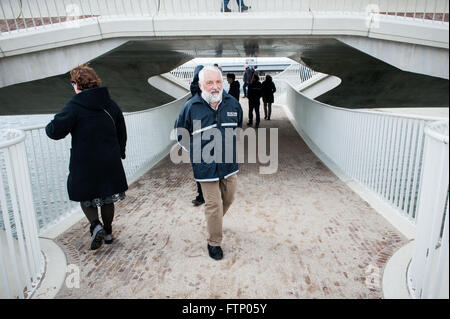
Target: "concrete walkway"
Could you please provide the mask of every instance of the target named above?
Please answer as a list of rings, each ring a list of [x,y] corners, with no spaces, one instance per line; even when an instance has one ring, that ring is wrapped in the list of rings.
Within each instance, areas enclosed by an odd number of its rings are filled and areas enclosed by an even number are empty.
[[[206,245],[206,231],[203,207],[192,207],[191,200],[197,195],[190,164],[174,165],[168,156],[130,187],[125,200],[116,205],[116,216],[113,226],[114,243],[93,251],[89,250],[90,241],[88,222],[83,220],[55,240],[65,252],[69,264],[77,265],[80,270],[80,288],[62,288],[55,298],[382,298],[381,281],[384,267],[390,256],[407,242],[403,236],[323,165],[300,138],[280,106],[274,106],[272,121],[262,120],[261,127],[279,127],[279,165],[277,174],[259,175],[259,164],[240,164],[236,200],[224,219],[223,261],[215,261],[208,256]],[[246,113],[246,99],[241,101]]]

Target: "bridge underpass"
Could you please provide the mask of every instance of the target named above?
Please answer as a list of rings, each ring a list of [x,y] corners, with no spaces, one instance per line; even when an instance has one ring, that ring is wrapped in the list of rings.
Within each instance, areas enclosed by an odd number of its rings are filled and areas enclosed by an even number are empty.
[[[339,77],[342,81],[341,85],[316,99],[328,104],[348,108],[425,107],[423,106],[444,107],[449,105],[448,80],[401,70],[332,38],[296,37],[285,37],[281,39],[272,37],[255,37],[250,41],[243,37],[215,37],[210,39],[192,38],[179,38],[168,40],[132,40],[107,53],[89,62],[98,72],[105,86],[109,87],[112,96],[126,112],[142,110],[161,105],[172,101],[171,97],[148,84],[147,79],[152,76],[168,72],[194,57],[240,57],[247,56],[270,57],[289,57],[303,62],[314,70]],[[0,88],[0,115],[23,114],[55,113],[59,111],[72,93],[69,83],[70,77],[68,73],[41,79]]]
[[[64,284],[55,298],[382,298],[381,278],[387,261],[395,251],[406,243],[407,239],[336,176],[315,156],[293,128],[280,105],[274,105],[271,121],[262,120],[261,128],[278,128],[279,140],[279,165],[276,174],[260,175],[259,170],[260,164],[240,163],[236,199],[224,219],[223,261],[215,261],[208,256],[206,245],[206,230],[203,207],[193,207],[191,201],[197,194],[190,164],[173,164],[168,156],[131,186],[126,199],[116,205],[116,216],[113,226],[114,244],[103,246],[96,252],[89,251],[89,225],[84,219],[56,238],[56,243],[66,252],[67,264],[79,266],[80,272],[80,288],[69,288]],[[246,122],[247,99],[241,99]]]

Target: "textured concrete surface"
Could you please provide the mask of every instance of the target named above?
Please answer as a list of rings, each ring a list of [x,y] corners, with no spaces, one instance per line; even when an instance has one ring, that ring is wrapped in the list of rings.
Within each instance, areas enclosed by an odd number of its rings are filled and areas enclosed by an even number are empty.
[[[174,165],[168,156],[130,187],[125,200],[116,205],[116,216],[113,226],[115,241],[112,245],[105,245],[96,251],[89,251],[90,239],[87,220],[83,220],[55,240],[66,253],[68,264],[76,266],[80,271],[80,288],[70,288],[65,284],[55,298],[383,298],[381,288],[383,270],[388,259],[399,248],[406,244],[406,239],[321,163],[300,138],[279,106],[274,106],[271,122],[262,120],[261,127],[279,128],[279,168],[275,175],[259,175],[259,164],[240,164],[236,199],[224,219],[223,261],[215,261],[208,256],[206,245],[206,230],[203,207],[192,207],[191,200],[197,195],[190,164]]]

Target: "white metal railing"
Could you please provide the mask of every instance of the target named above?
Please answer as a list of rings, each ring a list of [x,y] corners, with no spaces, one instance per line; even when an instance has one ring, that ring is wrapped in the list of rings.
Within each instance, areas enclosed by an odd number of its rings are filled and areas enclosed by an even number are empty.
[[[196,68],[198,64],[191,61],[188,62],[178,67],[171,71],[169,72],[173,75],[179,79],[180,79],[186,83],[189,84],[191,83],[194,75],[195,68]]]
[[[412,260],[408,272],[408,282],[411,294],[418,298],[448,298],[449,286],[449,230],[448,226],[449,194],[449,172],[448,119],[415,116],[338,108],[312,100],[299,93],[286,81],[277,81],[277,85],[280,89],[278,100],[284,100],[293,124],[302,137],[314,145],[346,175],[360,184],[396,209],[401,216],[407,217],[416,227],[415,247]]]
[[[282,72],[276,75],[274,79],[281,79],[289,82],[292,86],[296,87],[315,76],[322,73],[317,72],[302,64],[298,63],[294,63],[288,67]]]
[[[41,279],[44,268],[44,259],[40,249],[34,208],[28,166],[26,161],[25,136],[23,131],[10,129],[2,132],[0,146],[0,162],[1,166],[0,183],[0,273],[0,298],[26,298],[30,296]]]
[[[70,135],[64,139],[56,141],[48,138],[45,132],[45,125],[23,128],[26,134],[26,149],[32,187],[32,192],[36,209],[37,220],[40,233],[55,225],[79,208],[79,204],[69,200],[66,188],[71,139]],[[153,164],[168,153],[170,146],[174,143],[170,139],[170,132],[173,127],[176,118],[187,97],[185,97],[162,106],[143,111],[124,114],[128,138],[126,152],[126,158],[123,162],[128,182],[132,182],[140,176]]]
[[[46,25],[55,25],[67,23],[80,19],[96,19],[100,17],[150,17],[158,15],[187,15],[192,16],[214,14],[233,16],[233,13],[221,13],[220,9],[223,5],[223,0],[113,0],[80,0],[67,2],[59,0],[0,0],[0,32],[10,32],[16,30],[34,28]],[[428,20],[448,23],[449,0],[406,0],[384,1],[360,0],[335,0],[329,1],[313,0],[303,1],[281,0],[276,1],[268,0],[244,0],[245,5],[252,7],[246,14],[269,13],[273,14],[280,13],[288,14],[299,13],[315,13],[332,12],[336,13],[365,15],[382,14],[400,18],[410,18],[418,20]],[[229,5],[233,12],[240,14],[241,9],[237,6],[236,1],[231,0]]]
[[[417,228],[413,256],[408,271],[408,285],[411,295],[415,298],[449,298],[449,176],[449,125],[448,121],[432,123],[425,128],[425,140],[423,174],[418,209]]]
[[[286,104],[295,121],[295,125],[298,131],[305,135],[330,159],[348,176],[361,184],[397,209],[403,215],[413,223],[416,219],[423,161],[424,129],[425,125],[440,118],[409,116],[339,108],[330,106],[310,99],[296,92],[293,87],[284,82],[278,81],[278,87],[285,86]],[[282,87],[279,93],[283,93]]]

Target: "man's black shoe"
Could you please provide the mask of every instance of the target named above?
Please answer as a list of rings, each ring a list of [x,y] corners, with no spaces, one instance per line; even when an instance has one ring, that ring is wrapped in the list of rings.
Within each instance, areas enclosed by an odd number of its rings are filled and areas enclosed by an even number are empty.
[[[223,252],[220,246],[210,246],[208,243],[208,248],[209,256],[214,259],[217,260],[219,260],[223,258]]]
[[[199,206],[205,203],[205,202],[204,198],[200,198],[198,195],[193,201],[192,199],[192,204],[193,202],[194,206]]]
[[[221,11],[222,12],[231,12],[231,8],[230,10],[228,7],[223,8],[222,6]]]

